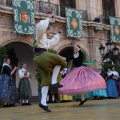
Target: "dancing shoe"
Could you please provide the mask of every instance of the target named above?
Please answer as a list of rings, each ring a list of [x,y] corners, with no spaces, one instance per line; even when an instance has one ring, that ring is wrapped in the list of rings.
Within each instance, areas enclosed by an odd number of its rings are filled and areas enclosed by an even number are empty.
[[[39,104],[39,107],[43,109],[43,110],[47,112],[51,112],[52,111],[48,109],[48,106],[45,106],[41,104]]]
[[[7,104],[5,105],[3,106],[5,107],[11,107]]]
[[[53,88],[59,88],[64,86],[58,83],[54,83],[56,84],[51,84],[50,87]]]
[[[27,103],[22,103],[22,106],[25,106],[26,104]]]
[[[86,99],[82,101],[81,100],[79,106],[84,104],[84,102],[88,101]]]
[[[17,105],[13,104],[9,104],[10,107],[15,107]]]
[[[30,103],[26,103],[26,105],[33,105]]]

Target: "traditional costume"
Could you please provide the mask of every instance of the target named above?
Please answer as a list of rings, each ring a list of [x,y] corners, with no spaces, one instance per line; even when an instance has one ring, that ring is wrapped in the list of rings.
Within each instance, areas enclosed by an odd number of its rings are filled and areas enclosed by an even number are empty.
[[[103,90],[95,90],[91,92],[91,94],[94,98],[95,99],[99,98],[97,99],[103,99],[105,97],[106,98],[107,96],[108,98],[106,89],[101,89]]]
[[[59,88],[59,93],[61,94],[74,95],[80,93],[81,95],[82,100],[83,102],[79,104],[81,105],[85,102],[84,93],[95,90],[104,89],[106,88],[105,80],[103,78],[100,74],[89,68],[81,65],[83,65],[83,54],[81,50],[79,50],[78,53],[77,53],[73,55],[69,58],[67,58],[67,61],[73,59],[74,68],[65,78],[64,77],[60,83],[61,84],[64,86],[61,88]]]
[[[116,83],[117,87],[118,90],[119,86],[118,88],[119,83],[118,79],[119,77],[119,73],[117,71],[113,70],[112,73],[114,75],[114,79]]]
[[[10,104],[14,104],[14,103],[18,102],[18,91],[16,87],[15,82],[12,76],[11,77],[11,73],[12,69],[11,71],[11,66],[5,63],[4,63],[2,67],[2,69],[0,79],[0,100],[6,102]]]
[[[20,79],[19,83],[18,88],[19,97],[22,103],[22,105],[30,105],[32,104],[28,102],[30,101],[28,101],[30,97],[31,99],[32,94],[30,82],[29,83],[30,78],[30,74],[25,68],[21,68],[18,72]]]
[[[107,72],[107,79],[106,83],[107,87],[107,94],[109,98],[115,98],[119,96],[118,90],[117,83],[118,80],[116,80],[118,78],[119,74],[115,71],[109,71],[111,72]],[[115,78],[114,80],[114,76],[116,76],[116,79]]]
[[[63,69],[67,65],[65,61],[59,56],[57,54],[51,53],[47,51],[49,47],[50,47],[58,43],[60,39],[60,34],[58,33],[51,39],[47,39],[46,31],[48,27],[50,19],[48,18],[44,20],[41,20],[36,26],[36,43],[35,54],[33,60],[36,66],[40,69],[41,75],[41,92],[42,96],[40,105],[39,106],[43,109],[48,112],[51,112],[48,108],[46,101],[49,87],[51,84],[51,87],[61,87],[63,86],[56,82],[58,81],[56,80],[60,79],[59,73],[60,69]]]

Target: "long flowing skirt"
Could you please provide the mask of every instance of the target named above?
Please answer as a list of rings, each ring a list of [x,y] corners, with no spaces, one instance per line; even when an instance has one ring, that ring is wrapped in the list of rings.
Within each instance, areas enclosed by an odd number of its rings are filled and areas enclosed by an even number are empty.
[[[117,85],[115,80],[109,79],[106,81],[107,89],[107,93],[109,98],[110,97],[114,98],[119,96]]]
[[[92,96],[95,97],[93,96],[103,97],[107,97],[107,93],[106,89],[102,90],[96,90],[92,92]]]
[[[30,79],[25,78],[27,79],[21,79],[19,82],[18,90],[19,94],[19,98],[22,99],[27,99],[31,98],[32,94],[31,86],[29,80]]]
[[[0,76],[0,100],[2,101],[13,102],[17,102],[18,100],[18,91],[16,87],[15,82],[12,77],[5,74],[4,74]]]
[[[95,90],[104,89],[106,88],[106,84],[105,81],[101,75],[93,70],[87,67],[82,66],[80,67],[74,68],[68,75],[64,77],[60,83],[61,84],[64,86],[61,88],[59,88],[59,93],[62,94],[68,94],[73,95],[79,93],[84,93]]]

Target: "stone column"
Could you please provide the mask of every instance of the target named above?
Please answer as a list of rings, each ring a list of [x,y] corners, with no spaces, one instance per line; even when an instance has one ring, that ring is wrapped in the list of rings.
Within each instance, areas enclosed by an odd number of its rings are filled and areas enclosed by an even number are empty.
[[[114,0],[115,4],[115,9],[116,17],[120,17],[120,1],[118,0]]]
[[[94,20],[94,18],[100,16],[102,13],[102,5],[101,7],[102,3],[101,0],[86,0],[87,7],[88,15],[89,20]]]

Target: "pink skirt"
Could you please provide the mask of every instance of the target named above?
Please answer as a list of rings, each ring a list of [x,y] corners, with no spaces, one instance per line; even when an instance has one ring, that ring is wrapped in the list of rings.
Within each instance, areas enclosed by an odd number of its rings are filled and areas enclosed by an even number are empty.
[[[60,83],[61,84],[64,86],[61,88],[59,88],[59,93],[61,94],[72,95],[80,93],[85,93],[91,91],[97,90],[104,89],[106,88],[106,84],[105,81],[101,75],[93,70],[87,67],[83,66],[79,67],[77,67],[72,70],[66,77],[64,77]]]

